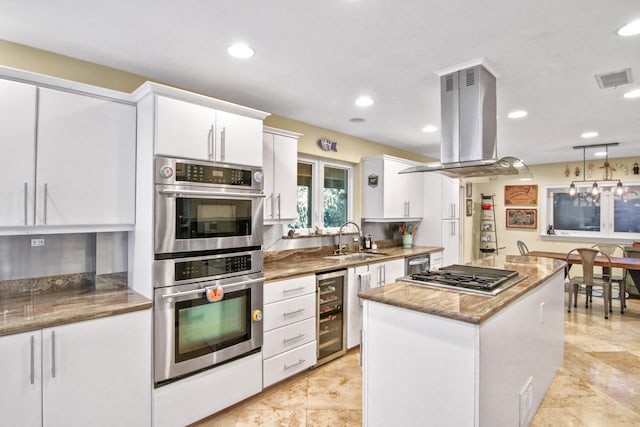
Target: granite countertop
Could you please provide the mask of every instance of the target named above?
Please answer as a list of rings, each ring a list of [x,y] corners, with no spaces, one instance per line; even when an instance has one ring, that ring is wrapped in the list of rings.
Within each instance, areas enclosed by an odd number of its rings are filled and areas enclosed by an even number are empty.
[[[403,282],[398,282],[362,292],[357,295],[364,299],[474,324],[480,324],[521,296],[540,285],[554,274],[564,268],[566,263],[562,261],[546,258],[523,256],[504,255],[472,261],[469,265],[514,270],[529,277],[495,296],[486,296],[460,291],[442,289]]]
[[[126,278],[124,284],[118,280],[110,280],[109,286],[99,286],[89,280],[57,276],[44,285],[42,283],[34,284],[38,279],[23,279],[12,285],[20,285],[20,292],[16,292],[17,286],[0,286],[0,336],[31,331],[44,328],[147,309],[151,308],[151,300],[137,293],[126,286]]]
[[[379,248],[373,251],[365,251],[365,253],[381,254],[381,256],[365,260],[338,260],[324,258],[333,254],[331,251],[327,251],[327,247],[321,247],[265,252],[264,273],[266,282],[290,278],[304,275],[313,274],[341,269],[378,262],[382,262],[412,256],[442,251],[443,247],[415,246],[409,249],[405,249],[401,246]]]

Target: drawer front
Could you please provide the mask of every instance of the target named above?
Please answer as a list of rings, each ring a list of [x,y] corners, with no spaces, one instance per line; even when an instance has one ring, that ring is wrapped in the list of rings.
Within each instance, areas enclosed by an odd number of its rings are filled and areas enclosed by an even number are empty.
[[[263,288],[264,302],[266,304],[304,295],[314,293],[316,289],[316,282],[315,275],[312,275],[268,283],[265,283]]]
[[[316,339],[316,319],[314,317],[266,332],[264,333],[263,352],[263,358],[267,359],[276,355],[308,343]]]
[[[316,342],[314,341],[297,348],[268,359],[264,361],[263,370],[263,386],[267,387],[288,377],[304,370],[316,364]]]
[[[316,294],[312,294],[264,305],[264,313],[263,320],[265,332],[303,320],[310,318],[315,318],[316,310]]]

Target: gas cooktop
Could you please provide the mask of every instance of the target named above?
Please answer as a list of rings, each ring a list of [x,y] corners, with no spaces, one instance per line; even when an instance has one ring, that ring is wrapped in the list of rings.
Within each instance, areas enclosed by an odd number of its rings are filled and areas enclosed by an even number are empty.
[[[493,296],[505,290],[528,277],[522,276],[516,271],[482,267],[454,264],[437,270],[417,273],[404,277],[399,280],[420,285],[438,287]]]

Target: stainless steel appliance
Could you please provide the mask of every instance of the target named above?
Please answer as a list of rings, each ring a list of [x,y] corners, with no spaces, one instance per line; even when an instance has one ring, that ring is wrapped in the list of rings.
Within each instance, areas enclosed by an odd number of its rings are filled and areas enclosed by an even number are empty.
[[[474,293],[484,295],[494,296],[525,279],[527,275],[521,275],[516,271],[482,267],[453,264],[455,265],[445,266],[438,270],[428,271],[412,274],[399,280],[420,285],[442,288]]]
[[[155,253],[160,254],[261,246],[263,241],[263,215],[262,172],[260,168],[253,167],[159,157],[155,158],[155,207],[154,211],[155,231]]]
[[[430,254],[423,254],[421,255],[417,255],[405,258],[405,276],[417,273],[425,272],[429,271],[430,267]]]
[[[451,67],[438,73],[441,81],[441,162],[427,164],[407,169],[400,173],[423,172],[438,172],[451,177],[463,177],[467,178],[505,175],[511,178],[531,178],[531,174],[525,164],[519,159],[509,156],[497,159],[497,115],[496,78],[481,61],[475,64],[469,63],[456,67]]]
[[[154,378],[156,386],[181,377],[251,353],[260,349],[263,341],[262,315],[263,303],[263,254],[259,248],[255,250],[192,257],[157,259],[154,263]]]
[[[318,304],[317,331],[318,348],[317,365],[320,365],[345,354],[346,352],[346,329],[344,313],[344,308],[347,271],[345,270],[330,272],[316,275],[317,287],[317,300]]]

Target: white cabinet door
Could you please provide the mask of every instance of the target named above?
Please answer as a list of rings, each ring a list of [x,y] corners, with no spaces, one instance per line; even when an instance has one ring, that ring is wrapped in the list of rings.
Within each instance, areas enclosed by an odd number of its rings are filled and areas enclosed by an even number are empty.
[[[31,85],[8,81],[0,80],[0,157],[4,159],[3,164],[3,183],[0,187],[0,227],[7,226],[21,226],[33,224],[33,197],[35,173],[34,166],[35,151],[36,87]]]
[[[22,426],[29,427],[42,426],[42,408],[41,403],[42,381],[41,348],[41,330],[37,331],[0,337],[0,377],[2,381],[2,387],[0,387],[0,424],[8,426]]]
[[[444,248],[443,255],[443,266],[459,263],[460,261],[460,224],[459,220],[442,220],[442,247]]]
[[[135,187],[135,164],[136,110],[134,106],[94,97],[41,88],[39,98],[36,203],[36,225],[55,225],[134,224]]]
[[[43,330],[43,424],[48,427],[91,426],[147,426],[151,424],[151,310],[144,310],[131,313],[81,322]]]
[[[174,157],[232,163],[243,165],[262,166],[262,120],[222,111],[196,104],[162,96],[156,96],[156,137],[155,146],[156,154]]]
[[[155,151],[157,155],[163,155],[173,157],[204,160],[213,160],[213,152],[214,127],[216,118],[216,110],[199,105],[161,96],[156,96],[156,122]]]
[[[445,219],[459,218],[459,200],[460,196],[459,181],[458,179],[451,179],[442,175],[442,203],[441,208],[442,214],[442,218]]]
[[[263,124],[262,120],[257,119],[217,110],[216,115],[215,138],[214,144],[215,154],[214,159],[218,161],[243,165],[258,166],[262,166],[263,160],[262,134],[263,128]]]
[[[404,259],[398,259],[385,262],[369,264],[369,271],[372,275],[371,280],[371,287],[376,287],[395,282],[397,278],[404,276]]]
[[[264,191],[266,198],[264,206],[264,223],[271,224],[281,222],[292,222],[297,216],[297,138],[265,132],[263,138],[264,180]]]
[[[371,279],[373,282],[375,276],[374,272],[369,273],[369,264],[348,269],[347,296],[346,312],[347,318],[347,348],[350,349],[360,344],[360,334],[362,327],[362,303],[357,295],[362,289],[362,275],[367,273],[372,274]],[[375,284],[371,282],[371,287]]]
[[[403,170],[416,164],[407,160],[384,156],[362,158],[363,170],[363,218],[372,220],[405,219],[418,219],[422,217],[423,211],[423,184],[421,174],[398,174]]]

